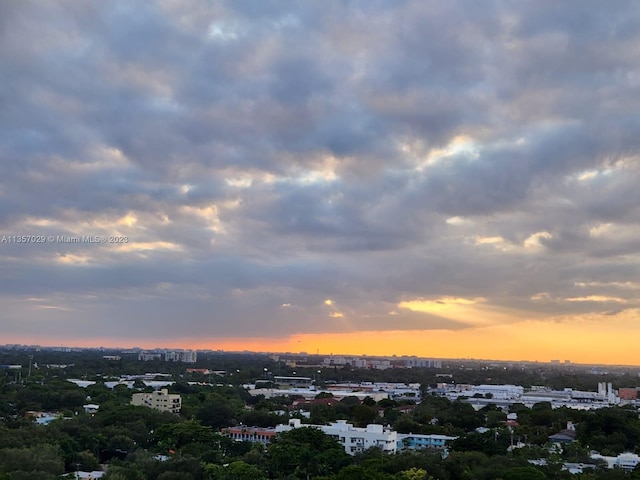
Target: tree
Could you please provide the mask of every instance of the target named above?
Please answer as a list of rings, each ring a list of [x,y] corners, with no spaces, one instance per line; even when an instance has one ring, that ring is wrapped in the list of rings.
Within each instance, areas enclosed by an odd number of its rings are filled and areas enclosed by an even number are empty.
[[[220,394],[214,393],[209,396],[203,403],[200,409],[197,411],[196,418],[201,421],[203,425],[218,428],[226,427],[232,425],[234,421],[235,413],[231,402]]]
[[[266,479],[265,474],[257,467],[244,462],[245,461],[236,461],[229,464],[226,468],[225,474],[222,478],[225,480],[261,480]]]
[[[262,427],[273,427],[279,423],[279,419],[277,415],[272,414],[264,410],[251,410],[244,412],[239,416],[239,420],[245,425]]]
[[[179,449],[189,444],[206,444],[208,445],[212,443],[216,435],[210,427],[203,426],[193,421],[183,422],[184,423],[162,425],[155,431],[154,438],[163,448],[170,449]]]
[[[541,471],[532,466],[525,467],[514,467],[509,469],[505,471],[503,476],[504,480],[544,480],[548,477]]]
[[[392,479],[392,477],[378,470],[363,466],[351,465],[344,468],[336,475],[331,479],[340,480],[383,480]]]
[[[349,463],[349,458],[340,444],[334,439],[328,436],[318,429],[303,427],[284,432],[277,436],[273,443],[268,446],[267,455],[270,473],[276,478],[281,478],[291,474],[298,478],[304,478],[308,475],[325,475],[335,473],[342,467]]]
[[[376,408],[362,404],[364,405],[356,405],[353,410],[352,414],[355,422],[360,426],[364,426],[374,422],[378,416]]]
[[[321,392],[315,396],[315,400],[316,399],[333,398],[334,396],[332,393],[328,392]]]
[[[583,419],[577,429],[578,438],[583,445],[587,445],[603,453],[607,452],[615,455],[627,449],[633,449],[640,441],[640,422],[635,411],[617,407],[600,409]]]
[[[189,473],[181,472],[168,471],[163,473],[158,476],[158,480],[194,480],[194,476]]]
[[[47,474],[58,475],[64,472],[64,461],[58,446],[48,445],[40,445],[40,446],[28,448],[6,448],[0,450],[0,471],[9,472],[16,472],[21,471],[25,472],[44,472]],[[33,478],[38,476],[34,473]]]
[[[410,469],[403,471],[398,474],[398,480],[433,480],[433,477],[429,476],[426,470],[415,467],[410,468]]]

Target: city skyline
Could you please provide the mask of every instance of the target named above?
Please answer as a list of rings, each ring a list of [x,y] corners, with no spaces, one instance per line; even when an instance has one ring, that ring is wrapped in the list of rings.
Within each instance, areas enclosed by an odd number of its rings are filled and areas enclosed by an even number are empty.
[[[86,4],[61,0],[49,2],[11,2],[0,5],[0,66],[4,93],[0,95],[0,325],[2,343],[100,345],[160,345],[231,350],[337,352],[376,355],[539,360],[570,359],[575,363],[634,364],[640,329],[640,115],[640,5],[622,0],[615,10],[600,2],[393,2],[299,3],[154,1]]]

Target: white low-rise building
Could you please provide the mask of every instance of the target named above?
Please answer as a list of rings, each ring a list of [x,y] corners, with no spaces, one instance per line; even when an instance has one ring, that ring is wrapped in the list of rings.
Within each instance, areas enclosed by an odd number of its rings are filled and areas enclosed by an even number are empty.
[[[524,389],[522,386],[510,385],[474,385],[471,390],[471,395],[479,394],[484,395],[489,395],[495,399],[518,399],[524,394]]]
[[[355,397],[362,400],[368,397],[377,402],[383,399],[387,399],[391,396],[386,392],[368,392],[344,390],[317,389],[313,388],[269,389],[271,388],[249,388],[248,393],[253,396],[263,395],[267,399],[280,396],[292,396],[301,397],[309,400],[314,398],[321,393],[330,393],[337,401],[346,397]]]
[[[362,452],[370,448],[376,447],[387,453],[396,453],[398,446],[398,433],[388,427],[376,424],[370,424],[365,428],[355,427],[344,420],[340,420],[327,425],[310,425],[302,424],[299,419],[291,419],[288,424],[276,426],[276,432],[280,432],[289,431],[295,428],[306,427],[317,428],[327,435],[336,439],[344,447],[346,454],[353,455]]]
[[[598,454],[592,454],[590,459],[597,460],[601,460],[607,463],[608,468],[613,468],[617,467],[629,471],[634,470],[640,462],[640,458],[637,454],[629,452],[625,452],[620,454],[616,457],[610,456],[605,456]]]

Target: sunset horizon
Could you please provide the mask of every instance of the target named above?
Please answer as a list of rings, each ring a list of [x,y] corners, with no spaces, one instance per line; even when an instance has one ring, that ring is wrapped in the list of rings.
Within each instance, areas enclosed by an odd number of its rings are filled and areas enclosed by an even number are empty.
[[[293,3],[168,1],[84,3],[55,0],[48,2],[9,2],[0,6],[0,63],[3,76],[0,124],[0,342],[35,343],[178,345],[244,350],[330,352],[460,358],[567,360],[578,363],[636,364],[640,320],[640,7],[627,1],[615,9],[599,3],[506,3],[498,1]]]

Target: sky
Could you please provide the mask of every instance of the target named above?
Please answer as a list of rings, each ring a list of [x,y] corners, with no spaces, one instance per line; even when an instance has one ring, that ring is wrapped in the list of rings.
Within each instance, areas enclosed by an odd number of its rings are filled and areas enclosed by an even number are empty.
[[[210,2],[177,0],[88,2],[21,0],[0,4],[0,343],[56,345],[168,347],[473,358],[637,364],[640,317],[640,3],[620,0],[614,6],[601,1],[244,1]]]

